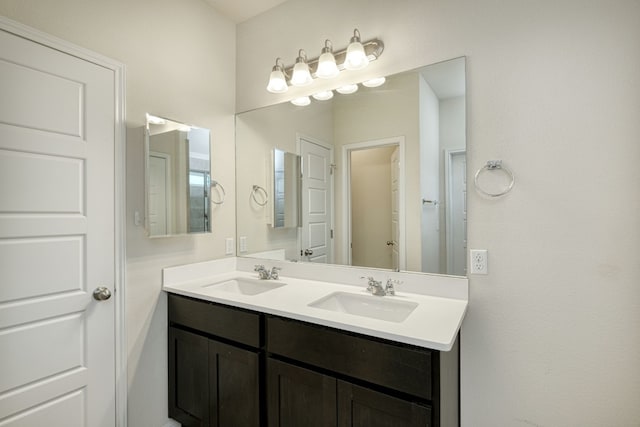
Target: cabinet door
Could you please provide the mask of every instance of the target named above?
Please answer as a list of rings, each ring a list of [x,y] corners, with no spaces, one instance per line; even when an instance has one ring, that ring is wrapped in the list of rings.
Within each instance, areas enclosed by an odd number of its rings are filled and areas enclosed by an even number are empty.
[[[431,413],[430,408],[419,405],[343,381],[338,381],[338,427],[431,427]]]
[[[169,366],[169,416],[178,421],[184,426],[194,426],[203,427],[209,425],[208,340],[201,336],[170,327],[169,332],[169,352],[168,356]]]
[[[211,340],[209,344],[210,423],[211,427],[260,427],[259,379],[259,361],[257,353],[235,347]]]
[[[278,361],[273,359],[269,359],[267,368],[268,418],[268,427],[328,427],[337,425],[336,400],[336,380],[331,377]]]

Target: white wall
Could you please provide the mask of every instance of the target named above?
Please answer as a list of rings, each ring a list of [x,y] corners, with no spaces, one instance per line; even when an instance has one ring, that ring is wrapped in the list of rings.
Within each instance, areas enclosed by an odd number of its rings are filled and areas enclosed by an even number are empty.
[[[436,95],[423,76],[419,74],[418,78],[419,102],[419,167],[420,195],[419,200],[440,200],[440,184],[441,179],[439,158],[440,152],[440,133],[439,124],[440,120],[439,101]],[[431,204],[420,203],[421,218],[420,222],[421,250],[421,272],[447,272],[440,269],[440,223],[439,208]]]
[[[272,150],[276,148],[292,153],[298,153],[296,142],[297,135],[313,138],[329,144],[333,142],[333,120],[330,103],[315,103],[309,108],[296,107],[289,103],[275,107],[245,112],[236,117],[237,162],[237,223],[238,237],[247,236],[247,252],[239,255],[247,255],[270,250],[285,249],[286,259],[299,259],[298,246],[298,228],[283,228],[275,229],[271,226],[272,220],[272,207],[273,194],[270,174]],[[259,185],[269,193],[267,206],[260,206],[251,199],[252,185]],[[257,194],[257,200],[262,201],[263,194]],[[291,120],[282,120],[282,116],[291,118]]]
[[[331,38],[336,49],[345,47],[354,27],[358,27],[364,38],[381,37],[386,47],[383,56],[373,64],[370,73],[390,73],[466,54],[467,60],[468,177],[490,159],[503,159],[516,175],[516,188],[504,198],[487,200],[468,188],[469,246],[489,249],[489,276],[471,276],[471,295],[469,311],[461,333],[461,414],[463,426],[637,426],[640,422],[640,332],[640,261],[640,166],[640,119],[640,2],[624,0],[601,1],[567,0],[539,2],[522,1],[470,0],[445,1],[425,0],[378,1],[294,0],[238,26],[238,71],[237,102],[239,110],[270,104],[286,97],[267,93],[263,87],[277,55],[290,65],[298,48],[318,53],[325,38]]]
[[[0,11],[3,15],[119,61],[126,65],[126,91],[127,125],[130,129],[127,145],[127,253],[126,318],[128,348],[129,388],[128,420],[130,426],[161,426],[167,423],[167,369],[166,298],[161,292],[161,268],[169,266],[224,256],[224,238],[235,236],[234,171],[234,145],[235,25],[221,16],[200,0],[184,0],[177,2],[156,0],[114,1],[88,0],[1,0]],[[146,239],[143,228],[133,225],[133,210],[144,212],[143,197],[142,134],[138,128],[144,124],[145,111],[211,129],[212,147],[212,177],[223,184],[228,194],[227,203],[213,209],[213,234],[190,237]]]
[[[447,241],[446,237],[447,223],[447,212],[450,208],[447,203],[446,173],[447,169],[445,162],[449,161],[446,157],[446,150],[466,150],[466,114],[465,95],[440,100],[439,107],[439,121],[440,151],[439,155],[440,161],[440,179],[439,198],[440,204],[438,210],[440,217],[440,272],[447,272]]]

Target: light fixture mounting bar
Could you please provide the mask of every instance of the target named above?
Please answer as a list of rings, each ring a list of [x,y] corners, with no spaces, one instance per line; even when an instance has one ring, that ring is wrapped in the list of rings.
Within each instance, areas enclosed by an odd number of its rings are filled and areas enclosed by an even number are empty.
[[[382,41],[378,39],[372,39],[362,43],[364,49],[369,61],[373,61],[379,58],[384,49],[384,45]],[[333,52],[337,66],[340,71],[344,71],[344,64],[346,56],[347,48]],[[319,56],[308,60],[307,63],[311,73],[314,78],[316,77],[315,73],[316,73],[319,57]],[[285,67],[285,74],[289,79],[292,74],[294,65]]]

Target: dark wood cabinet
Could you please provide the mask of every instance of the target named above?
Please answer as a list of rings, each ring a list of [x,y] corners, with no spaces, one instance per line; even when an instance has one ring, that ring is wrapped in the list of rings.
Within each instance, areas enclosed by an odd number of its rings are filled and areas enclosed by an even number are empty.
[[[431,411],[429,407],[378,392],[343,381],[338,381],[337,385],[338,419],[337,427],[431,427]]]
[[[169,413],[171,417],[178,421],[184,426],[209,426],[209,414],[208,353],[208,339],[199,335],[171,327],[169,327],[169,352],[168,356],[169,366]]]
[[[337,421],[336,390],[336,379],[326,375],[300,367],[269,358],[267,366],[268,426],[273,427],[296,427],[300,426],[313,427],[320,427],[335,426]]]
[[[239,348],[209,339],[209,379],[210,427],[247,427],[260,425],[259,358],[258,353]]]
[[[246,332],[253,329],[254,322],[250,321],[247,329],[247,312],[219,306],[207,307],[206,303],[171,295],[169,308],[169,416],[178,421],[184,426],[213,427],[257,427],[261,426],[260,381],[260,350],[248,348],[242,343],[235,345],[227,341],[230,336],[248,342],[259,342],[257,334],[254,341],[252,333]],[[219,339],[202,329],[203,324],[208,330],[221,328],[216,322],[211,320],[207,314],[208,308],[218,316],[223,312],[222,321],[227,323],[232,331],[227,334],[223,330]],[[184,310],[193,310],[201,315],[196,323],[201,328],[194,331],[186,330],[194,325],[194,319],[186,314]],[[245,326],[243,333],[232,326],[235,314],[240,318],[238,325]],[[256,317],[256,332],[259,331],[259,319],[257,314],[248,313]],[[208,321],[214,326],[206,327]]]
[[[458,345],[450,352],[441,352],[284,318],[170,294],[169,299],[169,415],[185,426],[237,427],[265,426],[274,427],[454,427],[459,425]]]

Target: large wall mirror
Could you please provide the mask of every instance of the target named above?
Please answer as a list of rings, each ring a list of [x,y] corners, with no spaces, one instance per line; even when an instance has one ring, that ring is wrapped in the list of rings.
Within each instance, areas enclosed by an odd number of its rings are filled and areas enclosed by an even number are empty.
[[[391,76],[379,87],[359,87],[358,92],[347,95],[336,94],[332,99],[300,107],[288,102],[238,114],[236,118],[237,223],[238,255],[306,262],[315,262],[454,275],[466,275],[466,157],[465,58],[457,58]],[[297,227],[271,227],[273,203],[277,203],[278,195],[264,194],[265,205],[256,202],[254,188],[269,188],[271,156],[275,150],[293,153],[301,157],[299,196],[299,223]]]
[[[145,134],[145,160],[146,228],[149,236],[154,237],[211,232],[210,213],[211,205],[209,196],[211,185],[210,154],[210,130],[147,114],[147,124]]]

